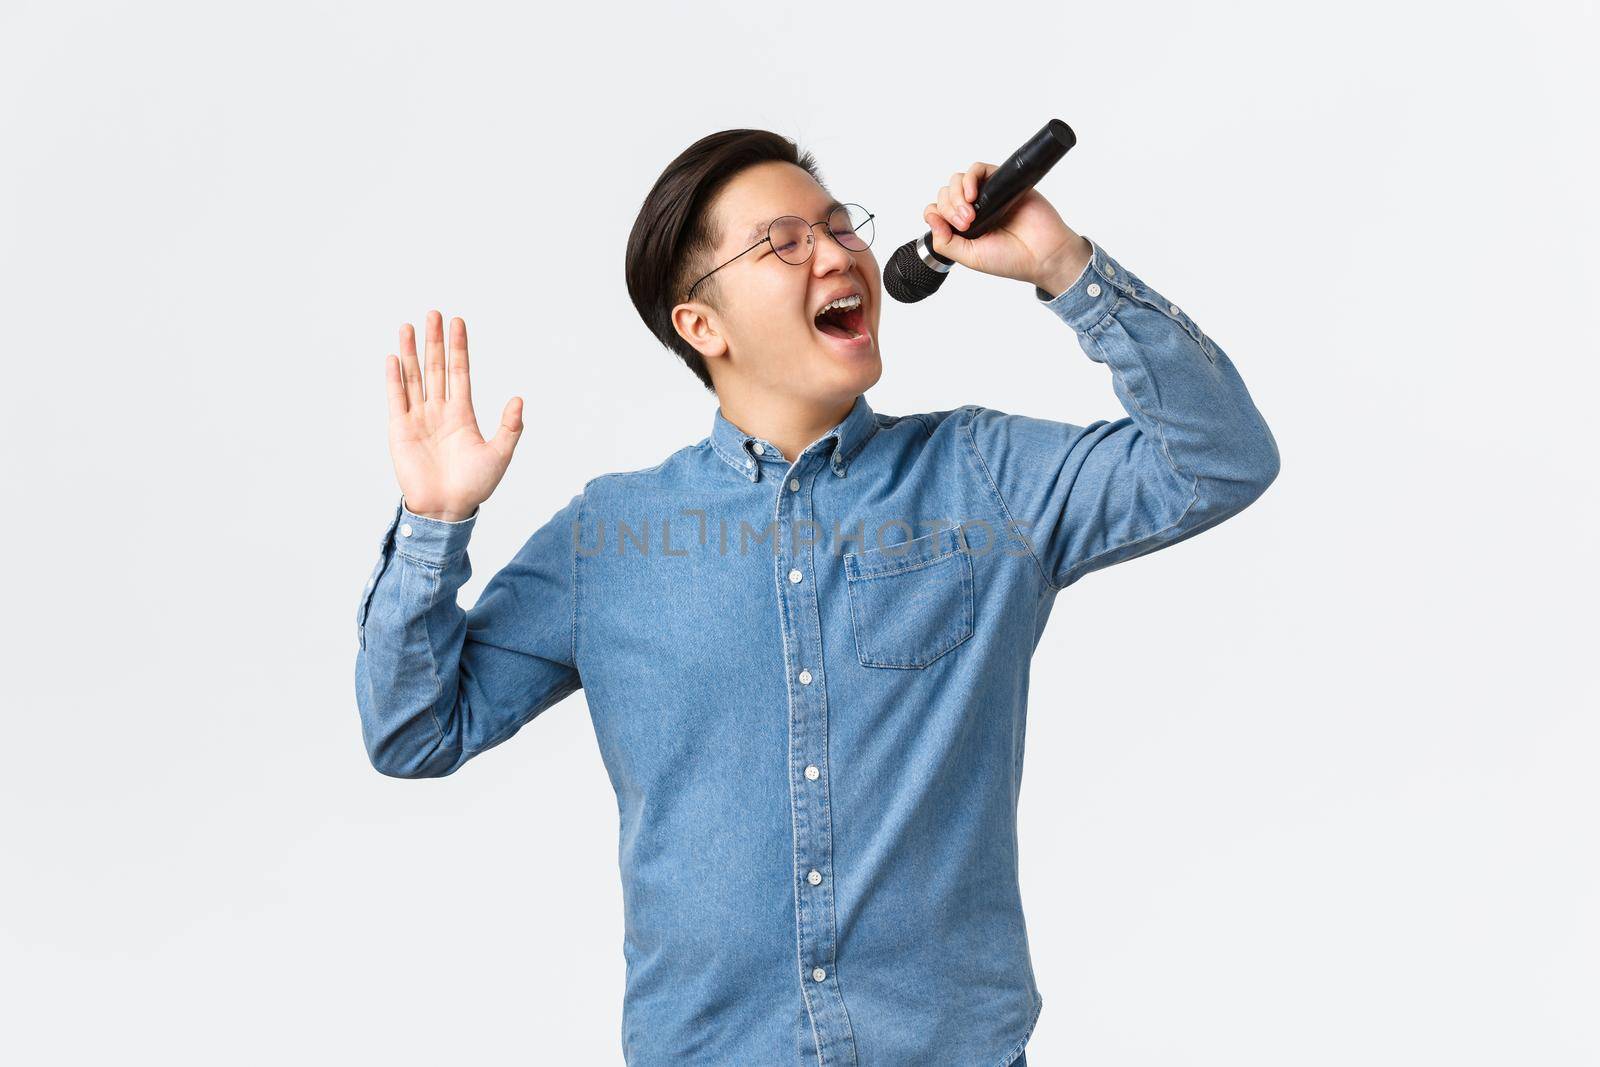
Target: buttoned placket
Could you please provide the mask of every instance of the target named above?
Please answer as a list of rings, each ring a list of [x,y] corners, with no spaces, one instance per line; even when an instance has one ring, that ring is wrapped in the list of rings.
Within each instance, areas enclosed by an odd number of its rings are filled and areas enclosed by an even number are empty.
[[[815,572],[819,536],[802,539],[813,543],[796,546],[796,529],[803,523],[814,523],[812,494],[815,478],[825,465],[841,477],[846,472],[837,451],[837,437],[828,437],[800,456],[775,484],[774,517],[777,526],[774,574],[778,591],[789,709],[789,770],[794,843],[793,865],[799,977],[821,1066],[857,1064],[855,1041],[834,967],[837,925],[834,895],[829,777],[826,679],[821,670],[821,624]]]

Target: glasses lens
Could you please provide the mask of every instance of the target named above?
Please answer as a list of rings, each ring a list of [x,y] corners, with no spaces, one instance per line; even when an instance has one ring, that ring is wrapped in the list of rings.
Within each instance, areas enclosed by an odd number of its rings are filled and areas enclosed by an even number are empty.
[[[835,209],[829,220],[829,227],[840,244],[853,251],[863,251],[871,245],[874,229],[871,214],[859,204],[847,204]]]
[[[815,235],[803,219],[793,216],[785,216],[774,221],[769,230],[769,235],[774,252],[785,261],[794,264],[800,264],[809,259]]]

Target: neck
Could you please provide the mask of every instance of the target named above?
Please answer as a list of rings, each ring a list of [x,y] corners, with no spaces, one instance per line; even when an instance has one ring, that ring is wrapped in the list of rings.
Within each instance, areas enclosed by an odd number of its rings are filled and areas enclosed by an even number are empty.
[[[791,396],[772,395],[768,396],[750,395],[731,392],[727,396],[718,395],[723,417],[744,432],[760,437],[778,447],[786,461],[792,462],[802,450],[844,419],[853,407],[855,395],[843,400],[812,401]]]

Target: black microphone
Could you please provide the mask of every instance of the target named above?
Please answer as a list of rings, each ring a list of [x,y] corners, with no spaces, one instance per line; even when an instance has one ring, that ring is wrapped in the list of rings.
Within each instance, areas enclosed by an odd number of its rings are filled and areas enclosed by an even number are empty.
[[[973,206],[974,219],[967,229],[954,231],[958,237],[976,239],[998,224],[1017,197],[1033,187],[1076,143],[1075,134],[1065,122],[1053,118],[982,183],[977,200]],[[937,290],[955,262],[933,250],[933,234],[930,229],[919,239],[908,242],[897,249],[884,269],[883,282],[886,290],[897,301],[909,303],[922,300]]]

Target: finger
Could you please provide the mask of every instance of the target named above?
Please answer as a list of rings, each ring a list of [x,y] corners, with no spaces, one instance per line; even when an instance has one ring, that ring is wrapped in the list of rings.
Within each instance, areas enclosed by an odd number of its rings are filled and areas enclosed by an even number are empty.
[[[938,196],[938,210],[943,219],[954,229],[965,226],[965,222],[960,213],[961,209],[956,206],[951,188],[947,186],[940,189]]]
[[[489,444],[508,463],[523,429],[522,410],[522,401],[520,397],[514,396],[506,405],[502,413],[501,424]]]
[[[976,202],[980,182],[996,169],[992,165],[979,161],[975,161],[969,170],[963,173],[963,194],[969,202]]]
[[[934,250],[947,255],[947,247],[953,236],[952,228],[940,213],[936,205],[930,204],[924,214],[924,218],[928,223],[933,235],[933,242]]]
[[[963,229],[971,225],[975,218],[975,213],[966,194],[964,184],[965,174],[958,175],[960,180],[950,187],[950,201],[956,215],[957,226]]]
[[[956,214],[956,224],[963,228],[971,222],[973,214],[969,206],[971,199],[966,192],[965,181],[966,177],[965,172],[956,172],[952,177],[948,187],[950,192],[950,203]]]
[[[401,326],[400,337],[401,361],[409,410],[416,410],[423,402],[423,393],[421,371],[419,366],[414,327],[409,322]]]
[[[425,402],[443,401],[445,397],[445,350],[442,315],[436,310],[431,310],[428,315],[426,329]]]
[[[458,401],[470,407],[471,403],[470,382],[470,374],[468,360],[466,327],[463,319],[456,317],[451,320],[451,332],[448,397],[452,401]]]
[[[406,393],[399,359],[392,353],[386,357],[385,365],[386,391],[388,402],[388,413],[391,418],[405,414],[408,409]]]

